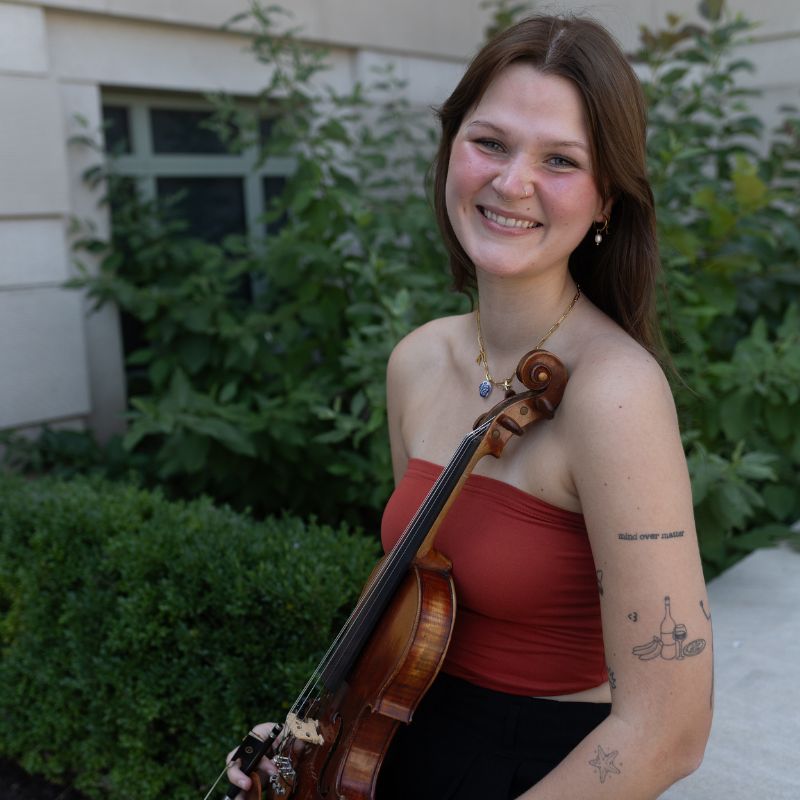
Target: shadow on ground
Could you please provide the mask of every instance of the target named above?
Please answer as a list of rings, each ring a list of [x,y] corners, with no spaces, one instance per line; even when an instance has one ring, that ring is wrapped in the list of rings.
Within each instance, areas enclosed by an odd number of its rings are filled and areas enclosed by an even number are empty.
[[[0,759],[0,800],[86,800],[85,796],[73,789],[55,785],[48,782],[41,778],[28,775],[25,771],[12,762],[4,759]]]

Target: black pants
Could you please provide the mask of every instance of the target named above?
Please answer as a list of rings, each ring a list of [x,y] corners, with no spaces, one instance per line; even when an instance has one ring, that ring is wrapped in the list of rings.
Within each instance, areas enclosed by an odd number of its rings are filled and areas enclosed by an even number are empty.
[[[421,703],[410,726],[401,725],[395,737],[379,774],[375,800],[511,800],[532,786],[557,765],[585,736],[608,716],[611,704],[543,700],[501,693],[475,686],[465,681],[441,674]]]

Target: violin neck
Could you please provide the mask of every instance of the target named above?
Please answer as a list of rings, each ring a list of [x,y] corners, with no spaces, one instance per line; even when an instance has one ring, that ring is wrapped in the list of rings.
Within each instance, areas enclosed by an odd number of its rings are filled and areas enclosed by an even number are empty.
[[[320,677],[325,688],[331,691],[335,690],[347,674],[366,643],[375,626],[406,575],[411,564],[462,478],[481,442],[487,423],[465,436],[456,452],[432,487],[422,504],[366,589],[325,660],[320,666]]]

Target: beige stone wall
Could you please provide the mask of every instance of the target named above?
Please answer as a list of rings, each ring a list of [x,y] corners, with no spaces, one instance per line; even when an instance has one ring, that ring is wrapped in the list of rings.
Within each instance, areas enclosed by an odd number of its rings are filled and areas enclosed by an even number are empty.
[[[462,58],[480,42],[486,12],[481,10],[479,0],[401,0],[285,0],[281,5],[290,10],[309,39],[354,49],[371,48],[416,54],[435,55],[445,58]],[[248,6],[243,0],[50,0],[46,3],[35,0],[18,0],[22,4],[90,13],[117,18],[154,21],[179,26],[197,26],[214,30]]]
[[[68,144],[79,113],[93,130],[100,130],[101,91],[128,89],[196,93],[223,90],[247,97],[266,84],[266,69],[245,52],[244,27],[224,32],[219,26],[248,4],[243,0],[0,0],[0,272],[0,429],[45,423],[90,424],[103,438],[121,427],[125,396],[118,320],[112,308],[91,315],[81,297],[60,287],[73,270],[68,239],[69,220],[74,216],[91,220],[100,232],[108,229],[108,217],[79,177],[93,156],[84,149]],[[368,77],[372,66],[390,59],[408,82],[412,102],[425,107],[440,102],[456,83],[466,61],[482,38],[487,15],[477,0],[284,0],[308,39],[330,45],[333,70],[327,79],[341,88]],[[732,5],[764,23],[744,53],[760,67],[751,82],[767,91],[758,109],[770,115],[780,102],[800,102],[800,3],[788,0],[733,0]],[[587,10],[606,23],[629,50],[636,45],[639,22],[657,26],[668,11],[692,15],[697,0],[613,0],[604,3],[540,2],[542,10]]]
[[[5,121],[0,127],[0,375],[0,428],[86,416],[90,410],[85,333],[78,294],[67,294],[59,288],[69,273],[66,227],[70,207],[65,130],[62,118],[59,84],[50,74],[43,13],[40,9],[0,4],[0,111]]]

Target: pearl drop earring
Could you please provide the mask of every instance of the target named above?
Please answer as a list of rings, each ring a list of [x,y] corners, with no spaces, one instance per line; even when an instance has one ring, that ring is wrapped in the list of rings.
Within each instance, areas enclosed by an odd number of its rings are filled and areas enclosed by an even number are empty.
[[[603,240],[603,233],[607,234],[609,232],[608,229],[609,219],[604,214],[603,219],[603,223],[602,227],[598,224],[596,225],[595,232],[594,241],[597,246],[599,246]]]

